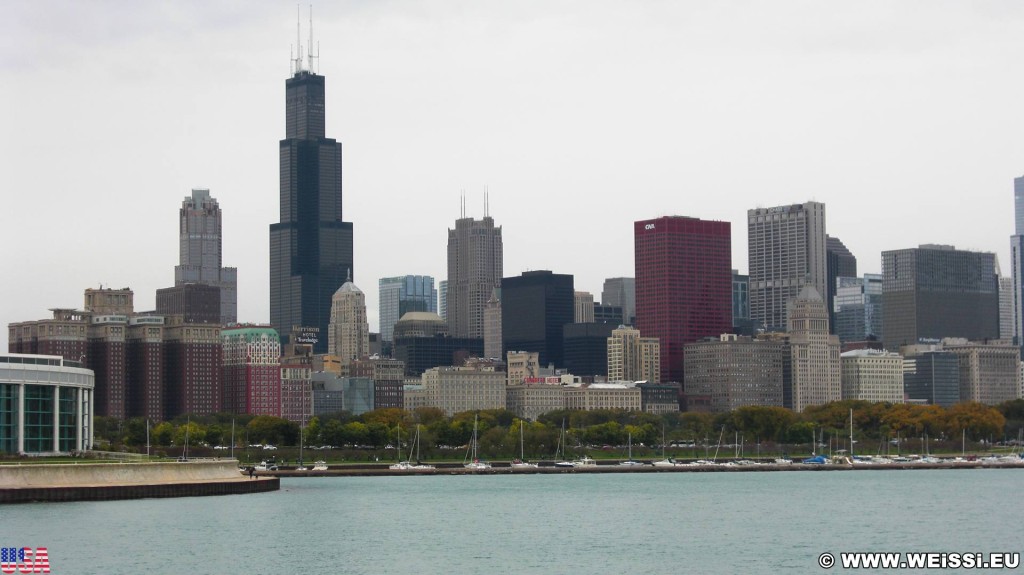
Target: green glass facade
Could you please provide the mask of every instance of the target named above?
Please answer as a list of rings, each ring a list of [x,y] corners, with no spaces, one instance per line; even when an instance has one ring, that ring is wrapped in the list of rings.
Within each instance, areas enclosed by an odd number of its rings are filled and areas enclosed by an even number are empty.
[[[53,433],[54,415],[53,387],[27,385],[23,387],[25,392],[24,407],[24,452],[44,452],[53,450]]]
[[[17,416],[18,386],[14,385],[0,384],[0,452],[14,453],[17,449],[17,433],[18,425]]]
[[[72,388],[60,388],[59,395],[58,429],[59,437],[59,443],[58,450],[64,452],[69,452],[76,449],[77,432],[76,397],[76,390]]]
[[[95,376],[92,370],[66,365],[61,357],[18,354],[0,354],[0,453],[46,454],[55,453],[67,453],[91,448],[92,432],[93,395]]]

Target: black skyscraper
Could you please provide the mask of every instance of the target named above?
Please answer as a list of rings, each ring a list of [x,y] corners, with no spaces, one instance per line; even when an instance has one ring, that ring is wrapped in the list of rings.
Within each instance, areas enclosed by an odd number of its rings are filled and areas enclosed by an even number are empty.
[[[299,60],[293,77],[286,80],[286,138],[280,141],[280,223],[270,225],[270,304],[271,322],[281,335],[283,344],[294,326],[318,327],[320,336],[314,348],[315,353],[326,353],[332,294],[345,282],[353,264],[353,224],[342,220],[342,144],[325,136],[325,78],[303,68]]]
[[[574,322],[574,279],[573,275],[553,274],[550,270],[524,272],[521,276],[508,277],[501,280],[502,296],[502,338],[505,351],[531,351],[539,353],[539,361],[542,366],[553,364],[557,367],[564,367],[563,326]]]

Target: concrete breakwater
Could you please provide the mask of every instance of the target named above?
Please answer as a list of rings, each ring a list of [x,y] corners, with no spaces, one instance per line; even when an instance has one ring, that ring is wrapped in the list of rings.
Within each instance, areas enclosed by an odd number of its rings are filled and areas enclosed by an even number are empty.
[[[0,465],[0,503],[13,503],[37,501],[69,501],[222,495],[273,491],[281,488],[277,477],[250,478],[242,475],[235,460],[206,461],[139,463],[35,464],[27,465]]]

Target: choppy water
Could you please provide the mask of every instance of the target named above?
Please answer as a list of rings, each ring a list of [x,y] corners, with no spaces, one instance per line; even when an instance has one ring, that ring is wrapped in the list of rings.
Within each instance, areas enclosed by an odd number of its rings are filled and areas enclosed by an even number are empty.
[[[364,574],[641,573],[645,574],[823,572],[816,560],[822,551],[1022,551],[1020,494],[1024,470],[931,470],[903,471],[518,475],[283,479],[280,493],[218,497],[0,506],[0,546],[48,547],[53,574],[250,574],[297,573]]]

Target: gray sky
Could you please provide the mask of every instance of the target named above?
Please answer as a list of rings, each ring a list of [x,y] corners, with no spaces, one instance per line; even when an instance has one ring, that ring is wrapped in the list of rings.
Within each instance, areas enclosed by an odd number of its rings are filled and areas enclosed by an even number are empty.
[[[490,213],[503,228],[506,277],[533,268],[575,274],[576,287],[599,295],[604,277],[633,276],[632,222],[667,214],[732,221],[733,267],[746,271],[746,209],[816,200],[827,204],[827,228],[856,254],[860,272],[880,272],[880,251],[934,242],[997,253],[1006,275],[1012,226],[1012,178],[1023,173],[1024,5],[1018,2],[624,1],[415,2],[375,0],[314,5],[314,34],[320,48],[319,72],[327,77],[327,134],[344,144],[344,213],[355,226],[355,282],[366,294],[372,330],[377,326],[377,279],[413,273],[445,279],[447,229],[458,216],[461,191],[466,191],[469,216],[483,216],[483,190],[490,188]],[[7,348],[7,323],[45,318],[50,307],[80,307],[86,287],[132,287],[137,311],[155,308],[155,289],[173,285],[179,204],[192,187],[209,187],[224,211],[224,264],[239,268],[239,319],[252,322],[268,321],[268,226],[279,218],[278,141],[284,136],[284,84],[297,31],[294,2],[64,2],[9,0],[0,5],[0,190],[0,239],[5,248],[0,297],[0,346]]]

